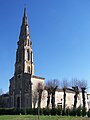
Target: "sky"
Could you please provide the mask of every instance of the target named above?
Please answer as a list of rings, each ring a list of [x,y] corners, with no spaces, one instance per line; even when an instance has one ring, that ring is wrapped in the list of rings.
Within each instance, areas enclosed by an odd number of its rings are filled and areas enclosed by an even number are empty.
[[[90,0],[7,0],[0,0],[0,89],[2,89],[6,93],[9,89],[9,80],[14,74],[14,68],[16,56],[17,43],[19,39],[20,28],[21,26],[24,8],[25,5],[26,7],[27,13],[30,31],[31,41],[32,39],[32,45],[34,56],[35,71],[35,75],[37,75],[45,78],[45,82],[52,79],[57,79],[61,81],[64,79],[71,81],[72,79],[87,80],[88,86],[88,87],[87,91],[90,92]]]

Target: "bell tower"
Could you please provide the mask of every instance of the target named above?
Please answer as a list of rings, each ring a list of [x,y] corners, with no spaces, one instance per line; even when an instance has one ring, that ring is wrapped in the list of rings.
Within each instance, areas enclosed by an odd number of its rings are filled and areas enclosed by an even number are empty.
[[[32,84],[31,79],[34,74],[34,67],[33,58],[32,43],[30,37],[29,27],[28,23],[28,19],[26,13],[26,8],[24,8],[24,13],[22,21],[21,29],[20,30],[19,41],[17,43],[18,47],[16,52],[16,56],[15,69],[14,75],[10,80],[9,95],[10,93],[10,107],[18,108],[22,109],[20,108],[32,108]]]
[[[37,88],[36,87],[39,82],[42,82],[44,85],[44,78],[43,78],[39,76],[34,75],[34,66],[33,57],[32,44],[30,36],[28,21],[27,15],[26,12],[26,8],[24,8],[24,13],[21,26],[20,30],[19,41],[17,43],[18,46],[16,52],[16,58],[15,67],[14,76],[8,81],[10,81],[9,92],[9,98],[10,108],[32,108],[32,91]]]
[[[26,8],[24,8],[24,14],[23,18],[20,32],[19,41],[17,42],[18,46],[16,54],[16,58],[15,69],[15,73],[19,74],[22,73],[28,73],[32,75],[34,75],[34,67],[33,58],[32,43],[30,37],[29,29],[28,20],[26,13]]]

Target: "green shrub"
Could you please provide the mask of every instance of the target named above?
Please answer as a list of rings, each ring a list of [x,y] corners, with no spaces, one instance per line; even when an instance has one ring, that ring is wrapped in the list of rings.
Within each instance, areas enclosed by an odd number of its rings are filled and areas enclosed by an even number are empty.
[[[18,107],[18,109],[15,109],[15,114],[18,115],[22,112],[21,111]]]
[[[25,113],[25,109],[20,109],[20,114],[24,115]]]
[[[43,113],[43,109],[40,108],[40,115],[44,114]]]
[[[82,108],[82,115],[83,117],[86,116],[87,112],[86,113],[86,108]]]
[[[87,116],[90,117],[90,108],[87,113]]]
[[[57,112],[55,111],[57,111],[56,108],[52,108],[51,111],[51,115],[56,115]]]
[[[12,115],[16,114],[15,111],[17,110],[10,108],[0,108],[0,115]]]
[[[77,116],[81,116],[82,112],[82,109],[80,105],[77,109]]]
[[[37,108],[33,108],[32,110],[32,114],[35,115],[39,114],[38,113],[38,109]]]
[[[75,108],[73,108],[71,109],[69,114],[71,115],[69,116],[76,116],[77,112],[77,109]]]
[[[80,116],[82,116],[80,115],[85,116],[87,114],[88,117],[90,117],[90,109],[87,113],[86,110],[86,108],[82,109],[81,109],[80,105],[77,109],[74,108],[70,110],[69,108],[65,108],[67,109],[65,111],[60,108],[51,108],[53,109],[46,108],[40,109],[40,115],[43,115],[41,114],[46,115],[62,115],[62,116],[66,115],[69,116],[67,115],[73,116],[77,116],[75,115]],[[24,110],[26,109],[21,109],[7,108],[0,108],[0,115],[17,115],[21,114],[24,115],[26,110],[26,114],[35,115],[39,114],[38,113],[38,108],[28,109]]]
[[[30,115],[34,113],[33,112],[31,108],[30,109],[26,109],[26,113],[27,115],[30,114]]]
[[[57,115],[61,115],[62,111],[62,109],[61,108],[57,108],[56,113]]]
[[[62,116],[66,115],[66,112],[63,108],[62,112]]]
[[[51,110],[48,108],[43,108],[43,115],[50,115],[51,114]]]
[[[66,114],[67,116],[70,115],[70,108],[66,108]]]

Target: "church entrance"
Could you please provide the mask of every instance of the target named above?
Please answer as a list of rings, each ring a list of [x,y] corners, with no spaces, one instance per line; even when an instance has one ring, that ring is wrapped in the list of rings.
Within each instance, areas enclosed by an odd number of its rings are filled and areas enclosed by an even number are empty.
[[[20,108],[20,97],[17,97],[17,108]]]

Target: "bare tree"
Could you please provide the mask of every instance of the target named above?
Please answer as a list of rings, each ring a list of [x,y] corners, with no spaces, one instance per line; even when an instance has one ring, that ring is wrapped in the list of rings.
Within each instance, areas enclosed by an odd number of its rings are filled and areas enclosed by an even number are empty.
[[[47,107],[49,107],[50,101],[50,94],[52,98],[51,97],[52,108],[56,107],[55,106],[55,92],[59,85],[59,81],[56,79],[52,79],[54,80],[49,80],[46,84],[45,89],[46,89],[48,93],[48,95],[47,99],[48,97],[47,102]]]
[[[75,93],[74,98],[74,108],[76,108],[77,102],[77,98],[79,93],[78,84],[78,82],[79,84],[78,79],[73,79],[72,82],[72,87]]]
[[[36,91],[37,89],[38,97],[38,120],[39,120],[40,111],[41,105],[42,94],[44,89],[44,87],[42,83],[38,83],[37,86]]]
[[[66,102],[66,90],[68,86],[68,83],[66,79],[65,78],[62,82],[62,86],[64,94],[64,97],[63,108],[65,112]]]
[[[34,108],[35,108],[36,104],[38,100],[38,94],[36,88],[33,92],[32,90],[32,100]]]
[[[48,81],[45,86],[45,90],[46,89],[48,94],[47,99],[47,107],[49,107],[50,101],[51,88],[50,82]]]
[[[52,82],[51,87],[52,99],[51,98],[52,108],[55,108],[55,96],[56,88],[57,90],[59,83],[58,85],[58,80],[54,79]]]
[[[86,106],[85,97],[85,91],[87,88],[87,81],[86,80],[83,80],[79,81],[79,87],[81,88],[82,94],[83,104],[83,108],[87,107]]]
[[[41,103],[42,93],[44,89],[44,87],[42,83],[38,83],[37,87],[38,99],[38,107],[41,107]]]

